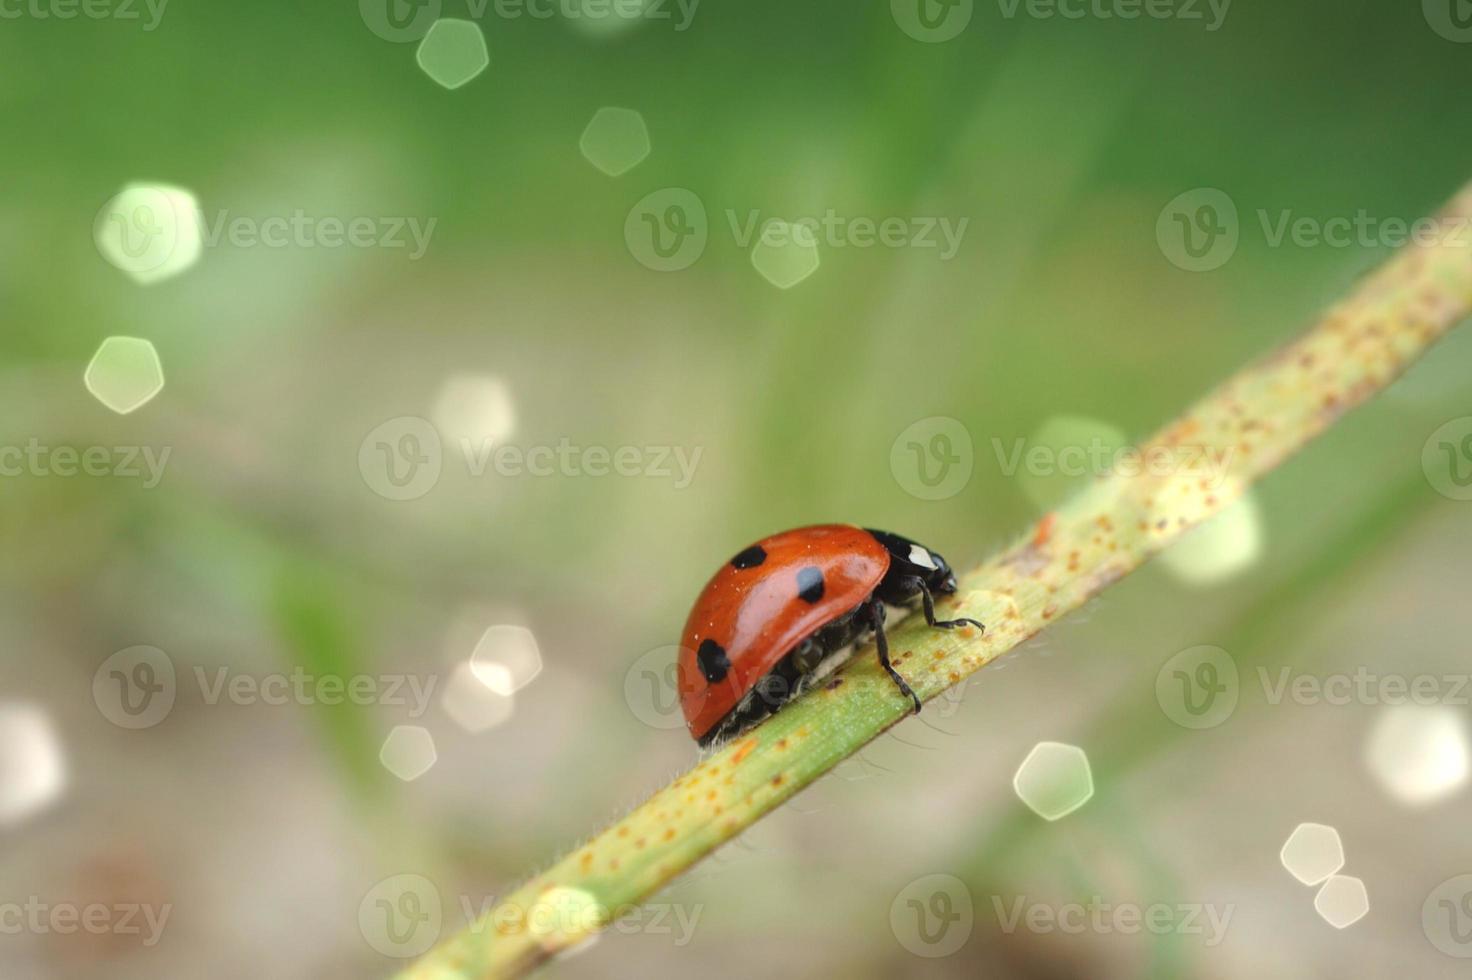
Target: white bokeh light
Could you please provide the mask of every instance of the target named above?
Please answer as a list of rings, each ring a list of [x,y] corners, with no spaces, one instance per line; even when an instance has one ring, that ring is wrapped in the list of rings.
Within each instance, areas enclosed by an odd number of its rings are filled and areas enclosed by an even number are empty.
[[[786,290],[804,281],[817,271],[821,263],[818,241],[815,232],[807,225],[774,219],[765,225],[750,254],[753,266],[761,276],[780,289]]]
[[[650,135],[644,117],[636,110],[620,107],[606,106],[597,110],[582,133],[579,143],[580,150],[589,163],[608,176],[620,176],[632,169],[648,157],[651,151]]]
[[[1172,547],[1165,550],[1157,559],[1176,578],[1189,585],[1199,587],[1212,586],[1231,579],[1255,565],[1263,551],[1263,524],[1260,509],[1254,497],[1248,494],[1226,508],[1189,533]]]
[[[1337,929],[1344,929],[1363,918],[1370,911],[1366,887],[1361,879],[1351,876],[1334,875],[1324,882],[1314,900],[1314,908],[1324,920]]]
[[[193,194],[187,190],[165,184],[136,183],[128,185],[104,205],[94,223],[94,237],[97,248],[106,260],[141,284],[146,285],[173,277],[191,268],[200,258],[204,237],[199,205]]]
[[[1023,456],[1019,457],[1015,478],[1020,488],[1041,511],[1048,511],[1058,506],[1092,479],[1109,473],[1118,452],[1129,443],[1122,429],[1100,419],[1075,415],[1056,415],[1045,420],[1027,439]],[[1030,456],[1036,452],[1042,465],[1031,462]]]
[[[529,684],[542,670],[542,660],[535,636],[526,628],[513,625],[494,625],[484,631],[471,656],[470,665],[475,677],[488,688],[501,695],[508,697]]]
[[[1041,742],[1034,746],[1017,770],[1013,782],[1015,792],[1026,805],[1040,816],[1049,821],[1058,820],[1083,806],[1095,794],[1091,771],[1085,752],[1081,748],[1057,742]]]
[[[433,411],[433,420],[442,439],[464,455],[473,458],[510,437],[515,429],[516,419],[514,403],[509,389],[499,377],[481,374],[463,374],[450,377],[441,387]]]
[[[423,727],[411,725],[401,725],[395,727],[386,738],[380,753],[380,760],[387,770],[400,779],[407,782],[417,779],[432,768],[437,760],[437,753],[431,733]]]
[[[83,373],[84,384],[89,392],[106,407],[119,414],[128,414],[146,405],[163,390],[165,383],[161,362],[154,344],[147,339],[112,335],[102,342]]]
[[[454,670],[442,694],[441,704],[446,712],[461,728],[472,734],[478,734],[503,723],[510,719],[514,711],[514,699],[493,689],[478,678],[469,662],[461,662]]]
[[[1426,806],[1440,801],[1463,787],[1472,771],[1472,754],[1469,749],[1466,723],[1460,713],[1448,706],[1406,704],[1384,708],[1370,732],[1366,746],[1366,764],[1372,774],[1389,795],[1401,803],[1412,806]]]
[[[1280,862],[1297,880],[1306,885],[1316,885],[1328,879],[1342,869],[1345,863],[1345,856],[1340,836],[1337,830],[1331,826],[1314,823],[1300,823],[1280,850]]]
[[[66,771],[63,751],[47,712],[39,706],[22,703],[0,703],[0,827],[14,826],[49,806],[61,796],[66,786]]]

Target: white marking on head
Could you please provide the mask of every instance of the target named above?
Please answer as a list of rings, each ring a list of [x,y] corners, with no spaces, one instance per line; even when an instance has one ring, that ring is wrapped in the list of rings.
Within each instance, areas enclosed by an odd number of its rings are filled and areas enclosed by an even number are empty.
[[[918,544],[912,544],[908,559],[912,563],[933,570],[938,570],[938,566],[930,552]]]

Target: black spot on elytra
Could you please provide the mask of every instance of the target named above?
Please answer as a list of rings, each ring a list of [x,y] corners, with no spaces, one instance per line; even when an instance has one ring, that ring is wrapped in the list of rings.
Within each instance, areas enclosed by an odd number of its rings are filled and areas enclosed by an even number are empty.
[[[824,582],[821,570],[814,566],[806,566],[797,572],[798,597],[811,604],[815,603],[821,599],[824,593]]]
[[[759,566],[765,562],[768,555],[760,545],[752,545],[742,551],[732,558],[731,565],[738,570],[743,570]]]
[[[713,684],[718,683],[726,677],[731,665],[724,648],[714,641],[708,638],[701,642],[697,652],[697,664],[702,674],[709,683]]]

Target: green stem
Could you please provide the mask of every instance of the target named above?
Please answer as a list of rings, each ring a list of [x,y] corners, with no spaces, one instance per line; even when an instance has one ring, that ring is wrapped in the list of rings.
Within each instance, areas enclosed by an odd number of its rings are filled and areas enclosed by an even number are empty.
[[[1140,447],[1148,460],[1170,455],[1172,467],[1145,466],[1103,477],[994,558],[961,577],[959,593],[941,604],[943,618],[972,617],[987,623],[987,630],[933,631],[913,616],[889,632],[896,665],[923,700],[933,698],[1076,608],[1234,501],[1251,485],[1348,412],[1387,386],[1472,308],[1472,256],[1452,234],[1402,250],[1300,338],[1233,377]],[[695,766],[625,817],[519,888],[471,928],[442,945],[400,975],[400,980],[482,980],[523,975],[552,956],[584,941],[908,715],[910,706],[879,669],[875,656],[860,654],[830,682]],[[1472,218],[1471,185],[1444,210],[1447,221]]]

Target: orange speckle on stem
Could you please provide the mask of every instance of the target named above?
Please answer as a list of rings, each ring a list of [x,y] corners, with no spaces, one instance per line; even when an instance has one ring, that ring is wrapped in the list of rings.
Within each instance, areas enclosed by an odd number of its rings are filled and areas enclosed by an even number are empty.
[[[736,748],[732,756],[731,761],[732,768],[738,765],[757,747],[757,740],[753,737],[748,737]]]
[[[1041,548],[1048,544],[1052,537],[1057,523],[1057,513],[1049,512],[1039,521],[1031,543],[1032,548]]]

